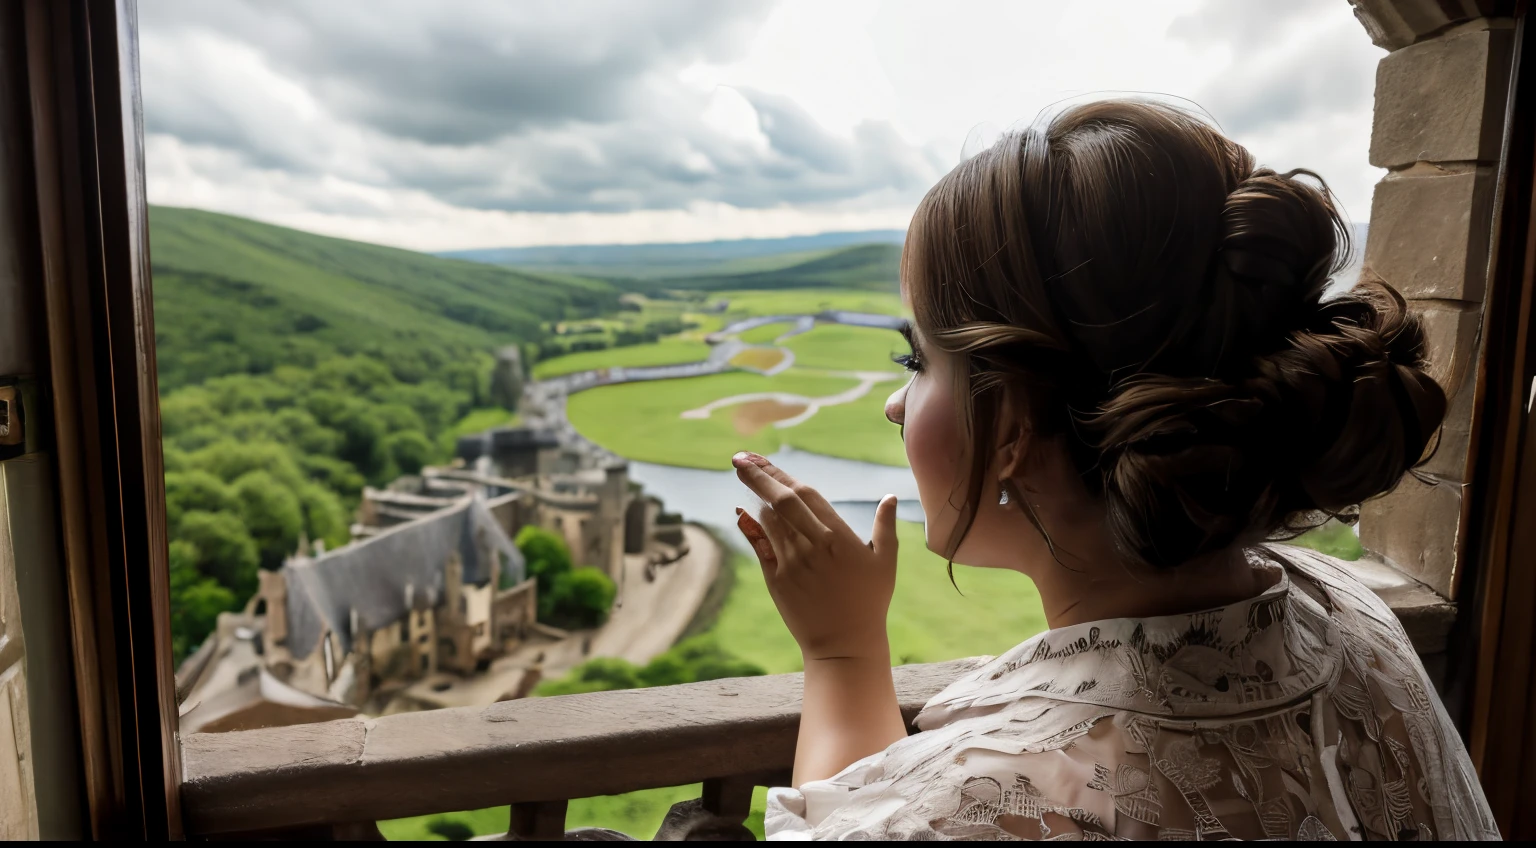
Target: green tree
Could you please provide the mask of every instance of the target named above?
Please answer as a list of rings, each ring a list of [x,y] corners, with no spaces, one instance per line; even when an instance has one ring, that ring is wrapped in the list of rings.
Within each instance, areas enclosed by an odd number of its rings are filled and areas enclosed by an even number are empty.
[[[353,465],[371,481],[383,483],[388,462],[382,443],[386,430],[374,414],[374,405],[357,397],[327,392],[315,392],[305,398],[306,407],[317,420],[339,433],[342,439],[336,455]]]
[[[196,545],[182,540],[174,540],[169,544],[171,628],[173,640],[172,644],[175,661],[179,663],[215,630],[218,613],[237,607],[236,597],[229,589],[200,572],[197,565],[200,555]]]
[[[223,414],[215,407],[212,396],[205,390],[196,387],[179,390],[164,398],[161,403],[162,434],[164,439],[171,440],[176,438],[185,431],[203,425],[216,424]]]
[[[426,429],[422,419],[411,407],[400,403],[390,402],[375,405],[372,413],[387,432],[422,431]]]
[[[461,417],[461,409],[467,408],[469,398],[467,394],[456,392],[444,385],[436,383],[422,383],[414,385],[401,385],[394,391],[398,400],[417,413],[429,434],[439,433]]]
[[[350,540],[350,529],[346,512],[336,495],[319,484],[307,482],[298,492],[304,515],[307,533],[311,540],[323,540],[329,550],[345,545]]]
[[[422,467],[432,462],[437,455],[437,449],[428,438],[419,431],[407,430],[393,433],[383,439],[385,450],[391,462],[402,474],[417,474]]]
[[[694,678],[686,662],[672,651],[668,651],[654,658],[645,666],[636,673],[644,687],[672,685],[693,682]]]
[[[307,454],[334,455],[341,445],[341,435],[333,429],[323,426],[305,409],[290,406],[269,417],[275,430],[280,436],[279,440],[295,447]]]
[[[616,594],[616,585],[612,579],[596,567],[584,566],[558,575],[554,578],[551,593],[540,598],[540,608],[549,622],[558,626],[576,629],[597,627],[606,621]]]
[[[303,508],[294,491],[266,471],[249,471],[232,483],[232,491],[239,508],[239,513],[251,537],[257,544],[262,566],[269,569],[279,568],[284,559],[296,550],[305,527]]]
[[[541,598],[552,591],[557,576],[571,571],[573,565],[569,549],[563,539],[557,534],[534,525],[525,525],[517,534],[515,544],[525,559],[528,575],[537,579],[537,591]]]
[[[535,695],[543,696],[618,689],[673,685],[731,677],[762,676],[765,672],[761,667],[738,658],[721,648],[712,634],[704,634],[681,642],[640,668],[618,658],[595,658],[576,667],[563,678],[545,682],[535,689]]]
[[[232,482],[250,471],[265,471],[290,488],[297,488],[304,479],[289,447],[272,441],[245,443],[233,441],[222,441],[192,452],[188,458],[192,466],[206,470],[227,482]]]
[[[675,657],[681,665],[688,669],[688,682],[692,682],[737,677],[760,676],[766,673],[760,666],[739,658],[722,648],[713,634],[705,633],[680,642],[660,657]]]
[[[644,686],[634,665],[622,659],[606,657],[598,657],[582,663],[561,679],[542,683],[535,690],[536,695],[547,696],[639,688]]]
[[[173,534],[183,515],[192,510],[215,512],[235,509],[235,501],[229,488],[224,482],[214,475],[202,470],[169,471],[165,474],[166,520],[167,526]]]
[[[178,526],[176,540],[192,545],[196,552],[196,563],[199,571],[233,592],[238,602],[247,598],[256,590],[259,559],[257,545],[239,517],[228,511],[213,512],[193,510],[184,514]]]
[[[367,481],[350,463],[333,456],[313,454],[301,454],[296,461],[305,476],[325,487],[342,498],[343,503],[355,504],[359,499],[361,492]]]

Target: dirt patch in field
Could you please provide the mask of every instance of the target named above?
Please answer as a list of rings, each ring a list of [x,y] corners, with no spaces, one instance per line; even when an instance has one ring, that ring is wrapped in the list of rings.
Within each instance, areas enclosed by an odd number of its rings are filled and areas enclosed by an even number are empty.
[[[732,417],[732,422],[737,432],[742,435],[751,435],[774,422],[792,418],[804,412],[807,408],[805,404],[785,403],[775,400],[758,400],[741,404],[735,408]]]
[[[784,351],[776,348],[748,348],[735,355],[730,361],[733,365],[767,371],[778,365],[784,357]]]

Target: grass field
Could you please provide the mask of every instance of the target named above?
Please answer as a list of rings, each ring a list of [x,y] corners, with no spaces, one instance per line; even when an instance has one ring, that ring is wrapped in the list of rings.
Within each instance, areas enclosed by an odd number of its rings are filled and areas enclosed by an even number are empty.
[[[728,317],[737,318],[763,315],[808,314],[830,309],[892,315],[903,315],[904,311],[899,295],[892,293],[830,288],[757,290],[720,291],[712,296],[729,301]]]
[[[741,341],[751,344],[765,344],[770,343],[789,330],[793,325],[789,322],[775,322],[747,330],[737,335]]]
[[[797,367],[838,370],[903,371],[903,367],[891,361],[891,354],[908,352],[907,343],[899,334],[891,330],[830,324],[822,324],[807,332],[787,339],[783,345],[795,353]]]
[[[783,361],[785,354],[779,348],[763,347],[756,347],[743,350],[729,360],[732,365],[766,371],[777,366]]]
[[[847,448],[829,455],[848,456],[875,440],[894,440],[893,428],[882,418],[840,412],[844,407],[826,407],[803,424],[788,428],[765,427],[747,436],[737,431],[732,421],[732,408],[718,409],[708,419],[681,419],[680,413],[732,395],[759,392],[783,392],[815,397],[835,394],[857,385],[852,379],[806,374],[793,368],[774,377],[738,372],[683,379],[623,384],[593,389],[573,395],[568,402],[568,417],[579,432],[603,447],[634,460],[706,469],[728,469],[730,455],[739,450],[751,450],[767,455],[788,444],[825,454],[842,446]],[[819,417],[837,410],[836,426],[824,424],[810,427]],[[867,397],[846,406],[871,408]],[[870,394],[885,397],[880,386]]]
[[[701,341],[670,336],[654,343],[572,353],[536,363],[533,368],[534,379],[543,379],[576,372],[619,366],[634,367],[665,365],[701,361],[709,356],[709,346]]]
[[[824,407],[809,419],[784,431],[789,442],[796,448],[820,454],[895,466],[908,465],[899,429],[885,418],[884,405],[890,394],[900,386],[899,382],[876,384],[867,395],[847,404]]]

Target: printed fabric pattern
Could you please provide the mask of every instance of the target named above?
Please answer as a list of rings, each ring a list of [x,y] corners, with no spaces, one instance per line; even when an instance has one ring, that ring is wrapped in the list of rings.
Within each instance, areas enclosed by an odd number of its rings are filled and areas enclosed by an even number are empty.
[[[1334,559],[1292,546],[1266,546],[1248,552],[1251,564],[1274,573],[1272,588],[1247,601],[1195,614],[1098,622],[1047,631],[973,670],[933,698],[916,719],[921,731],[825,780],[770,790],[766,824],[769,839],[926,840],[1233,839],[1344,840],[1500,839],[1466,752],[1401,625],[1387,606]]]

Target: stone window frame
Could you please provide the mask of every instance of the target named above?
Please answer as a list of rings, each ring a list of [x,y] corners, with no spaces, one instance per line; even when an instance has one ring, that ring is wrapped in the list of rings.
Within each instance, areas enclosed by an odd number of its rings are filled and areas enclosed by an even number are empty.
[[[1457,618],[1456,600],[1463,595],[1474,423],[1495,211],[1495,198],[1515,41],[1514,3],[1501,0],[1348,0],[1373,43],[1389,51],[1377,65],[1369,162],[1388,171],[1375,187],[1361,275],[1382,279],[1398,290],[1425,324],[1433,376],[1446,388],[1449,404],[1445,423],[1420,477],[1406,477],[1394,491],[1361,505],[1360,536],[1367,553],[1357,569],[1362,579],[1390,602],[1403,621],[1437,683],[1446,683],[1446,647]]]

